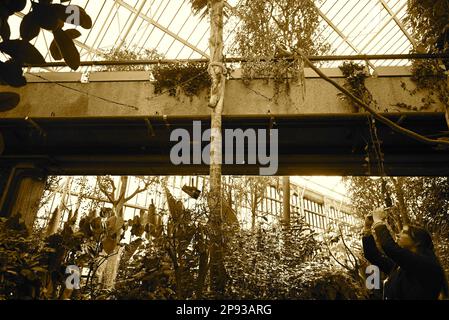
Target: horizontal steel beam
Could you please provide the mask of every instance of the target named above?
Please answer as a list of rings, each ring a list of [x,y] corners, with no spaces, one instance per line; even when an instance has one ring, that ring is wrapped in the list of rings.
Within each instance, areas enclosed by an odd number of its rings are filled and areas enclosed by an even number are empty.
[[[314,56],[309,56],[308,59],[312,61],[333,61],[356,60],[403,60],[426,59],[449,59],[449,53],[438,53],[434,54],[389,54],[367,55],[336,55]],[[210,59],[160,59],[156,60],[134,60],[112,61],[82,61],[80,66],[96,66],[119,65],[154,65],[161,64],[184,63],[208,63]],[[66,66],[66,64],[62,62],[50,62],[43,64],[29,64],[25,67],[59,67]],[[243,62],[247,61],[247,59],[240,57],[235,57],[231,58],[227,58],[223,61],[230,63]],[[263,59],[262,57],[261,61],[266,61],[271,59]],[[287,58],[287,61],[292,60]]]

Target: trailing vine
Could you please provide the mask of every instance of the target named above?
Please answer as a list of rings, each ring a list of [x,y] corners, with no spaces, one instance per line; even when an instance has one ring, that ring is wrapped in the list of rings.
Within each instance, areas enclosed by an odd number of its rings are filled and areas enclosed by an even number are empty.
[[[365,82],[367,77],[366,68],[363,64],[359,64],[351,61],[352,62],[344,62],[339,68],[343,74],[345,78],[345,82],[343,86],[346,89],[358,98],[362,100],[369,105],[373,103],[377,105],[377,102],[374,100],[372,95],[366,87]],[[344,94],[340,92],[336,95],[342,100],[345,101],[351,105],[354,109],[354,111],[359,110],[359,106],[351,100]]]
[[[412,62],[411,72],[412,74],[411,79],[416,86],[414,89],[409,89],[405,83],[401,81],[401,87],[411,95],[413,96],[419,93],[428,93],[421,99],[422,105],[420,106],[412,106],[401,103],[395,105],[415,111],[427,109],[429,108],[438,101],[442,103],[447,109],[449,106],[449,93],[447,81],[448,73],[444,65],[442,65],[436,60],[416,60]]]
[[[155,66],[152,72],[155,82],[154,90],[155,94],[161,94],[165,90],[167,90],[170,96],[178,96],[181,92],[190,97],[198,95],[204,90],[210,88],[211,84],[211,80],[208,71],[208,63],[200,63],[188,62],[186,63],[167,64]]]
[[[363,64],[359,64],[354,62],[344,62],[339,68],[345,77],[345,82],[343,86],[346,90],[369,106],[377,107],[377,102],[373,97],[369,90],[366,88],[365,81],[367,77],[366,68]],[[378,137],[376,123],[372,115],[368,115],[369,139],[367,142],[364,149],[366,153],[366,165],[368,170],[368,174],[371,175],[374,167],[377,171],[376,174],[385,175],[383,153],[381,149],[381,142]],[[357,104],[346,95],[340,92],[336,95],[344,101],[350,104],[356,113],[360,108],[358,104]],[[377,166],[377,168],[372,166]]]

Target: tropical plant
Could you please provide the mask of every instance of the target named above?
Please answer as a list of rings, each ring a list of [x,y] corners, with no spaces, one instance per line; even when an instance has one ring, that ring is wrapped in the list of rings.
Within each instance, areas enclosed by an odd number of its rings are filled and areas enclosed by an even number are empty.
[[[60,3],[55,3],[51,0],[30,1],[26,0],[5,0],[0,3],[0,36],[2,40],[0,44],[0,51],[10,58],[6,61],[0,61],[0,84],[5,84],[14,87],[23,87],[26,83],[22,68],[27,65],[37,65],[45,63],[44,56],[29,42],[37,37],[42,29],[52,32],[53,38],[49,48],[52,56],[55,60],[64,60],[71,69],[76,70],[80,64],[80,56],[73,40],[82,35],[77,29],[63,29],[66,23],[88,29],[92,28],[92,20],[82,7],[71,5],[63,5],[69,0],[61,0]],[[8,21],[9,17],[24,10],[31,3],[31,10],[25,14],[20,25],[20,39],[11,39],[11,30]],[[14,108],[20,102],[20,96],[13,92],[0,92],[0,111],[5,111]]]

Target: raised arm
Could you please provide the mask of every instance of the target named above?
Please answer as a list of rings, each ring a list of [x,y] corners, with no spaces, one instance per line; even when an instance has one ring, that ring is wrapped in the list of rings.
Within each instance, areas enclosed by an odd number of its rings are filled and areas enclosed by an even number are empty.
[[[424,272],[430,268],[432,268],[434,265],[433,261],[428,257],[415,253],[407,249],[400,247],[393,239],[386,225],[381,223],[382,224],[377,224],[374,228],[377,238],[383,250],[388,257],[405,270],[408,270],[416,272]]]
[[[373,235],[364,235],[362,239],[364,256],[372,264],[378,266],[381,271],[387,274],[391,272],[395,265],[393,261],[384,255],[379,251],[377,247]]]
[[[372,216],[365,217],[364,235],[362,239],[363,249],[364,255],[367,260],[372,264],[378,266],[381,271],[387,274],[391,272],[395,265],[393,261],[381,253],[378,249],[375,242],[374,238],[371,233],[371,229],[373,222]]]

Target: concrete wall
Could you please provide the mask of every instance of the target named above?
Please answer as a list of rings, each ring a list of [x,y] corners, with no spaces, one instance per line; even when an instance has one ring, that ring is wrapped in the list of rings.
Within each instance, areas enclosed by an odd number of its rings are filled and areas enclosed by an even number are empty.
[[[153,84],[149,81],[150,77],[149,72],[99,72],[90,74],[89,83],[81,83],[82,73],[51,73],[27,74],[29,84],[22,88],[16,89],[0,85],[0,91],[14,91],[20,93],[21,101],[18,107],[7,112],[0,112],[0,117],[7,118],[41,117],[78,117],[164,115],[170,116],[195,115],[209,115],[211,110],[207,107],[208,95],[207,89],[199,96],[190,97],[184,96],[172,97],[167,94],[155,95]],[[292,84],[289,91],[282,85],[279,97],[275,100],[273,85],[265,80],[253,80],[247,87],[238,77],[238,71],[233,75],[233,79],[227,82],[224,113],[230,115],[268,114],[339,113],[353,112],[353,108],[337,97],[338,90],[317,76],[312,70],[306,69],[306,90],[305,101],[301,99],[301,88],[296,84]],[[413,89],[409,69],[401,67],[378,68],[378,77],[367,79],[366,84],[379,105],[379,111],[386,112],[410,111],[393,106],[399,102],[415,106],[421,106],[422,94],[412,96],[401,88],[401,82],[405,82],[408,88]],[[322,69],[326,74],[334,78],[338,83],[343,84],[344,80],[338,69]],[[443,105],[435,104],[429,109],[418,111],[443,111]],[[139,109],[134,110],[130,105]]]

